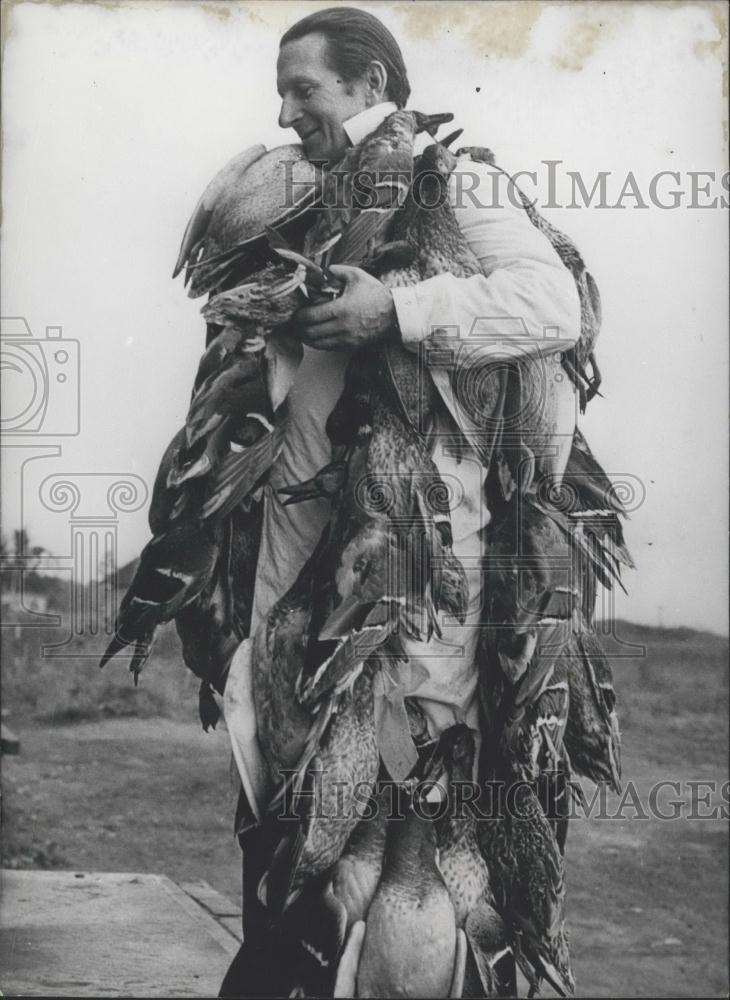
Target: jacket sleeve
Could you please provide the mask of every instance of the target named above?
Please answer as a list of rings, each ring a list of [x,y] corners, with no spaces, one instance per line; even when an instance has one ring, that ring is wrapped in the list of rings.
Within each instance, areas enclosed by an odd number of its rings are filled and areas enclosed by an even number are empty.
[[[580,304],[574,280],[547,238],[530,221],[509,178],[495,167],[462,157],[452,175],[448,192],[459,227],[481,264],[482,274],[460,279],[450,274],[438,275],[412,286],[392,289],[403,345],[416,352],[435,334],[469,339],[470,355],[484,361],[510,354],[531,355],[568,348],[576,342],[580,333]]]

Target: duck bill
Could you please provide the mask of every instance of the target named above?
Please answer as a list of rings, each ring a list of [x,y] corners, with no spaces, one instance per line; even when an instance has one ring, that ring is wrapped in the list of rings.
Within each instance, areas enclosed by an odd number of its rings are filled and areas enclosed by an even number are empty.
[[[455,130],[442,140],[439,140],[440,144],[441,145],[447,148],[451,146],[455,140],[459,138],[463,134],[464,128],[460,128]]]
[[[344,598],[327,619],[318,637],[319,641],[335,640],[344,638],[354,629],[360,628],[364,617],[372,605],[362,603],[364,601],[353,595]]]
[[[435,113],[430,115],[423,115],[419,121],[417,131],[427,131],[431,136],[435,137],[437,130],[442,124],[446,124],[452,121],[454,117],[453,113]]]

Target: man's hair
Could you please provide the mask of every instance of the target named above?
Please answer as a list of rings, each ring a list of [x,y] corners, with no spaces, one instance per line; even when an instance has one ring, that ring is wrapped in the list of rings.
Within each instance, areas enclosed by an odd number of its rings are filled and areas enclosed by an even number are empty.
[[[327,39],[327,58],[332,68],[348,82],[361,78],[372,60],[381,62],[387,71],[387,82],[386,95],[401,108],[405,106],[410,94],[410,86],[400,47],[391,33],[377,17],[357,8],[333,7],[315,12],[303,18],[286,31],[280,42],[280,47],[312,33],[320,33]]]

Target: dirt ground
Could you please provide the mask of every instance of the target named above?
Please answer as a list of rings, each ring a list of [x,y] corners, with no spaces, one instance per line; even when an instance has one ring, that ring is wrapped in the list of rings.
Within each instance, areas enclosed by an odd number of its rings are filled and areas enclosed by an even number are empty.
[[[624,736],[623,777],[632,789],[623,799],[608,792],[601,815],[573,821],[567,847],[568,921],[580,996],[715,997],[728,996],[728,822],[711,811],[721,803],[717,792],[705,803],[703,788],[689,782],[715,782],[717,789],[727,778],[727,643],[699,632],[640,630],[632,626],[625,639],[646,644],[648,654],[613,661]],[[226,733],[203,734],[192,719],[122,718],[62,725],[44,722],[6,704],[21,745],[21,755],[3,758],[4,812],[3,866],[163,873],[178,881],[202,878],[233,900],[240,892],[240,857],[232,832],[233,802]],[[677,819],[641,818],[636,812],[649,811],[652,786],[661,781],[679,782],[679,791],[666,785],[656,804],[669,815],[673,799],[682,813]]]

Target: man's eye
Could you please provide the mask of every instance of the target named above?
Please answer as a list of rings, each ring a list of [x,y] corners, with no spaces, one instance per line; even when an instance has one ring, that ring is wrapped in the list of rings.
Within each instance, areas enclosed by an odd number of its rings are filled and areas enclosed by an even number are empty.
[[[299,95],[302,100],[308,100],[311,96],[313,92],[314,88],[309,86],[299,88]]]

